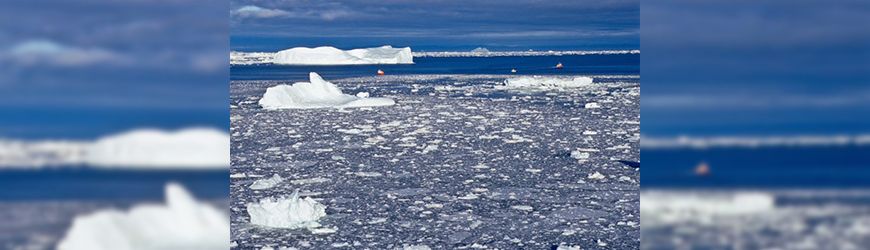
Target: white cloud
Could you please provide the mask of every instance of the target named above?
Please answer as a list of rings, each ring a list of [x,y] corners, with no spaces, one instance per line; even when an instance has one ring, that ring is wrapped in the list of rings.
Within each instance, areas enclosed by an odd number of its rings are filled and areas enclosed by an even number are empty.
[[[29,40],[18,44],[3,53],[0,57],[18,64],[27,66],[40,65],[65,66],[85,66],[106,63],[119,63],[125,61],[122,56],[110,51],[98,48],[83,48],[67,46],[48,40]]]
[[[239,8],[235,10],[231,11],[232,16],[236,17],[245,18],[270,18],[287,17],[294,16],[290,12],[278,9],[268,9],[257,6],[252,5],[248,5]]]

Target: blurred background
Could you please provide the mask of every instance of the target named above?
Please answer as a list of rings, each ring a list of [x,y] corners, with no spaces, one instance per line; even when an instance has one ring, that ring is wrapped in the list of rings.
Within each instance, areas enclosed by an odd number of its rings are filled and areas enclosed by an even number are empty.
[[[64,249],[140,249],[156,245],[186,249],[229,248],[229,224],[227,216],[229,148],[228,123],[228,1],[180,0],[147,1],[143,0],[15,0],[5,1],[0,11],[0,111],[0,221],[0,249]]]
[[[823,1],[706,1],[666,0],[641,2],[642,67],[644,82],[642,101],[642,160],[642,249],[866,249],[870,240],[870,108],[870,2],[845,0]]]

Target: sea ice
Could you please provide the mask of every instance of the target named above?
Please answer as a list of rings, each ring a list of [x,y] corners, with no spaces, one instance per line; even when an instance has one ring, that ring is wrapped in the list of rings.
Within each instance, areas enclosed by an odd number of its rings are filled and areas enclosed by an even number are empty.
[[[590,86],[593,82],[593,78],[584,76],[569,78],[546,76],[524,76],[522,77],[510,78],[505,81],[504,88],[517,89],[557,89],[578,88]]]
[[[252,184],[248,187],[255,190],[260,190],[273,188],[274,187],[280,183],[284,181],[284,180],[280,175],[276,174],[275,174],[270,178],[257,180]]]
[[[229,216],[210,205],[196,201],[182,186],[175,184],[167,184],[166,189],[166,205],[147,204],[137,205],[126,212],[111,209],[98,211],[94,213],[76,217],[67,233],[57,246],[58,250],[79,250],[83,249],[94,250],[159,249],[229,249],[230,239],[229,233],[230,227]]]
[[[343,108],[364,107],[387,106],[394,105],[395,101],[388,98],[372,98],[362,97],[344,94],[337,86],[323,79],[316,72],[310,72],[310,82],[298,82],[292,85],[279,85],[268,88],[263,96],[259,101],[260,106],[266,109],[274,110],[281,109],[304,109],[327,108]]]
[[[256,203],[247,203],[247,209],[252,224],[270,227],[285,228],[310,228],[319,227],[320,225],[317,221],[326,215],[325,209],[326,207],[310,197],[300,198],[297,190],[290,198],[276,198],[278,199],[269,198],[263,199]]]
[[[272,60],[273,64],[302,65],[349,65],[372,64],[413,64],[413,57],[410,47],[398,48],[394,48],[390,46],[385,46],[373,48],[367,48],[348,50],[342,50],[334,47],[326,46],[313,48],[298,47],[280,51],[275,54]]]

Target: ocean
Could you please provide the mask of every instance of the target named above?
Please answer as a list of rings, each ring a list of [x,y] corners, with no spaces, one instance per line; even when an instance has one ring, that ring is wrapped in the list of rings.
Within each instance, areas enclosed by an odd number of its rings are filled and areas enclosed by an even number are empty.
[[[639,248],[639,171],[635,166],[639,160],[640,79],[638,54],[610,55],[498,57],[415,57],[414,65],[324,66],[286,66],[260,65],[232,67],[230,88],[231,132],[233,138],[231,194],[231,239],[240,249],[272,247],[332,248],[346,246],[357,248],[389,249],[423,245],[438,248],[465,248],[472,247],[550,249],[562,246],[606,246],[618,249]],[[372,97],[394,99],[395,105],[383,107],[265,110],[257,103],[268,87],[308,81],[309,72],[315,72],[347,94],[366,93]],[[315,229],[276,229],[254,224],[247,206],[269,198],[288,197],[296,191],[325,205],[326,215]],[[249,188],[255,181],[277,175],[286,180],[268,189],[256,190]],[[507,86],[508,79],[531,75],[540,76],[527,81],[528,86]],[[580,81],[591,76],[595,83],[578,87],[566,87],[552,82]],[[374,76],[378,68],[386,72],[385,76]],[[562,62],[564,69],[552,68]]]

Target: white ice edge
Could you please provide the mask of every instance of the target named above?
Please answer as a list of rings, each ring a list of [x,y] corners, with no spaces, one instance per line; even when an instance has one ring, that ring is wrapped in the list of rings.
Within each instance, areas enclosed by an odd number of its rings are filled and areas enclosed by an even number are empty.
[[[642,136],[641,141],[641,148],[652,149],[663,149],[686,148],[698,149],[713,148],[749,148],[772,147],[799,147],[822,146],[859,146],[870,145],[870,134],[857,134],[855,135],[802,135],[780,136],[711,136],[707,137],[689,136],[665,137],[658,137]]]
[[[230,139],[228,133],[212,128],[188,128],[175,131],[169,131],[154,129],[138,129],[103,137],[92,141],[52,140],[35,141],[0,139],[0,167],[30,168],[72,166],[84,165],[89,167],[106,168],[227,168],[229,164]]]
[[[250,64],[268,64],[268,63],[280,65],[361,65],[384,64],[413,64],[413,55],[410,47],[397,48],[388,45],[380,47],[343,50],[329,46],[325,46],[312,48],[304,47],[297,47],[284,50],[273,53],[265,52],[254,52],[250,53],[242,52],[230,52],[230,63],[239,65]]]

